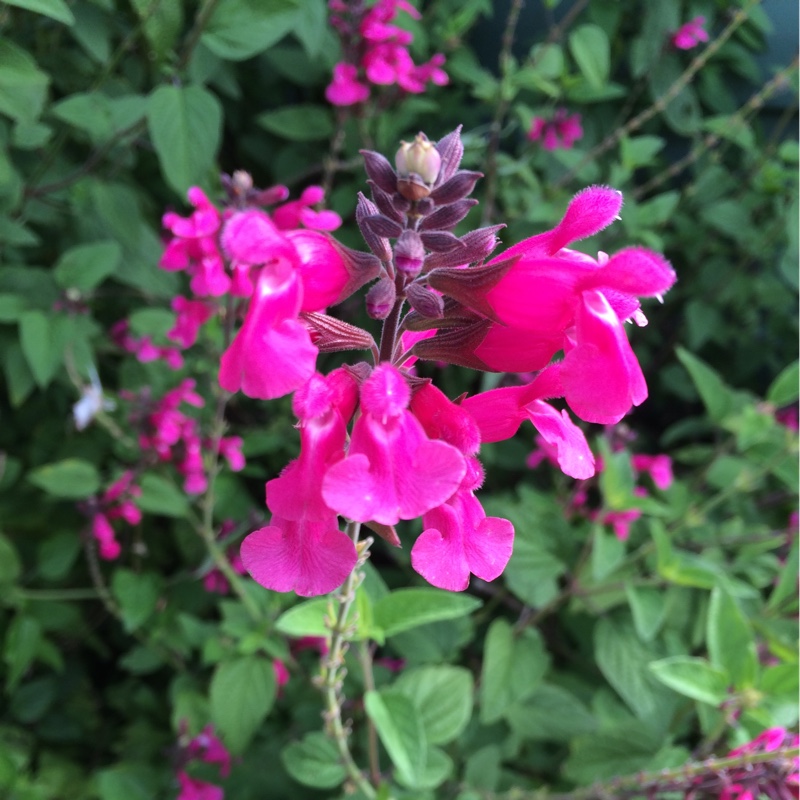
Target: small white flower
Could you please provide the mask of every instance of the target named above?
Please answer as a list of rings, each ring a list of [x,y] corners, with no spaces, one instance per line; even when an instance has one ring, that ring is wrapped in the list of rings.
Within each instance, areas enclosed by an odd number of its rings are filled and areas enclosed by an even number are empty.
[[[103,391],[97,372],[91,365],[89,369],[90,385],[82,387],[81,398],[73,406],[73,416],[76,429],[82,431],[89,425],[96,415],[102,411],[112,411],[115,407],[115,403],[111,400],[103,397]]]

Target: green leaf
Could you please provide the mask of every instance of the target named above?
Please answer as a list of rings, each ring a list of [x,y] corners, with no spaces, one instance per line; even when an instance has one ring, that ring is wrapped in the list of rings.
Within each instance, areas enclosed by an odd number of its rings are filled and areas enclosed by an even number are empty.
[[[281,760],[288,773],[301,784],[320,789],[331,789],[340,785],[347,776],[347,771],[342,765],[337,747],[331,739],[321,732],[313,732],[305,736],[302,741],[290,744],[281,751]]]
[[[604,30],[595,24],[584,24],[573,30],[569,37],[569,47],[581,72],[592,87],[599,89],[607,82],[610,70],[610,42]]]
[[[799,567],[798,549],[800,545],[797,537],[794,537],[791,548],[774,589],[771,594],[767,603],[767,608],[773,611],[778,608],[787,600],[795,601],[797,596],[797,587]]]
[[[0,40],[0,112],[19,122],[34,122],[39,116],[46,100],[49,81],[47,74],[39,70],[34,59],[24,50],[16,46],[6,37]]]
[[[623,137],[620,143],[620,150],[623,165],[628,169],[634,169],[638,167],[650,165],[667,142],[662,137],[649,135],[633,137]]]
[[[329,616],[330,601],[326,597],[302,602],[285,611],[276,621],[275,628],[282,633],[295,637],[310,636],[328,636],[330,632],[330,625],[325,623]],[[348,617],[348,621],[352,623],[352,613]]]
[[[492,623],[486,636],[480,686],[480,719],[483,724],[490,724],[500,719],[515,704],[523,700],[534,692],[549,668],[549,657],[538,632],[526,628],[522,636],[515,638],[511,624],[501,617]]]
[[[28,668],[33,662],[42,641],[42,634],[40,622],[32,617],[21,615],[16,615],[9,625],[6,633],[3,657],[8,669],[6,677],[6,686],[10,692],[16,687]]]
[[[625,544],[613,532],[606,530],[602,524],[594,524],[593,531],[591,558],[592,576],[596,581],[600,581],[612,574],[619,565],[623,562],[626,552]]]
[[[789,405],[797,401],[800,393],[799,387],[800,381],[800,362],[796,361],[788,366],[777,376],[768,389],[766,397],[767,401],[779,407]]]
[[[69,499],[82,499],[96,493],[100,485],[100,477],[96,469],[91,463],[78,459],[66,459],[61,461],[41,466],[31,471],[28,476],[28,480],[48,493],[57,497]]]
[[[163,583],[159,576],[151,572],[138,573],[127,569],[117,569],[114,573],[111,583],[112,592],[119,603],[123,624],[127,632],[131,632],[139,628],[152,615],[155,610],[163,588]]]
[[[653,662],[649,666],[651,673],[662,683],[684,696],[718,707],[728,696],[727,690],[731,680],[726,673],[714,667],[705,659],[687,656],[675,656]]]
[[[151,768],[143,765],[124,763],[114,767],[98,772],[96,777],[97,789],[101,800],[150,800],[158,794],[158,778]]]
[[[147,40],[154,52],[157,60],[163,60],[175,44],[180,33],[183,21],[183,10],[180,0],[173,0],[169,3],[162,0],[130,0],[143,25],[144,33]]]
[[[57,341],[57,333],[53,318],[41,311],[33,310],[21,314],[19,320],[20,343],[27,362],[38,386],[43,389],[47,386],[60,365],[60,359],[63,348],[63,342]]]
[[[35,12],[51,18],[70,26],[74,24],[75,20],[74,16],[64,0],[5,0],[6,4]]]
[[[367,714],[373,722],[384,745],[398,773],[398,778],[414,789],[426,768],[427,746],[424,729],[420,718],[411,701],[403,695],[396,692],[385,690],[380,692],[370,691],[365,694],[364,703]]]
[[[237,60],[247,59],[262,52],[280,40],[297,25],[297,4],[292,0],[221,0],[215,7],[200,41],[214,53],[224,59]]]
[[[142,479],[141,483],[142,495],[136,499],[136,503],[143,511],[173,517],[185,517],[189,509],[189,504],[186,495],[171,482],[154,474],[148,473]]]
[[[718,422],[733,410],[733,401],[732,390],[723,381],[717,372],[702,361],[684,349],[679,347],[676,351],[679,359],[690,375],[711,418]]]
[[[0,533],[0,586],[10,584],[16,581],[20,574],[21,570],[21,564],[16,549],[9,538]]]
[[[753,632],[750,625],[742,612],[727,592],[716,586],[711,595],[707,625],[707,638],[709,657],[712,664],[728,674],[738,690],[754,686],[758,675],[758,657]]]
[[[632,613],[637,635],[644,641],[651,641],[659,631],[664,621],[666,614],[666,606],[663,590],[636,587],[626,582],[626,594]]]
[[[22,314],[27,308],[27,300],[22,296],[8,293],[0,294],[0,322],[16,322]]]
[[[277,135],[290,141],[302,141],[327,140],[333,131],[333,122],[330,110],[324,106],[304,105],[297,105],[284,107],[277,110],[263,113],[257,117],[257,122],[265,129]]]
[[[426,623],[457,618],[469,614],[481,606],[481,601],[468,595],[458,594],[432,588],[408,588],[394,591],[377,602],[374,607],[374,617],[375,625],[384,631],[387,637],[413,628]]]
[[[107,277],[115,272],[122,260],[122,249],[117,242],[111,240],[81,245],[71,248],[62,255],[54,269],[54,277],[57,284],[63,288],[75,288],[84,293],[89,292],[95,288]]]
[[[222,107],[215,96],[200,86],[161,86],[150,95],[147,110],[148,129],[160,163],[162,172],[169,184],[183,195],[189,187],[205,180],[214,163],[220,141],[222,125]]]
[[[561,687],[552,685],[541,685],[530,698],[520,703],[516,703],[508,710],[506,717],[514,733],[522,737],[536,741],[568,741],[576,736],[591,732],[596,729],[597,723],[590,711],[572,693]]]
[[[217,727],[230,750],[236,754],[242,753],[262,724],[273,705],[276,694],[275,676],[271,661],[254,656],[246,656],[232,660],[221,662],[217,667],[212,678],[210,689],[210,702],[212,720]]]
[[[410,699],[419,713],[426,736],[426,740],[432,745],[445,744],[455,739],[466,729],[472,714],[473,696],[473,680],[470,671],[462,667],[444,665],[423,667],[405,671],[393,686],[393,690],[400,692]]]

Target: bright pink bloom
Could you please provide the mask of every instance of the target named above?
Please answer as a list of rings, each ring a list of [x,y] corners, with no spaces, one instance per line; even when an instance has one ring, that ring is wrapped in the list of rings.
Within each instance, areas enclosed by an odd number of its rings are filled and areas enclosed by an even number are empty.
[[[130,332],[128,320],[120,320],[112,326],[110,333],[112,340],[124,350],[135,355],[140,362],[145,363],[163,359],[171,369],[177,370],[183,366],[183,356],[177,349],[166,346],[156,346],[149,336],[135,337]]]
[[[180,771],[178,777],[180,791],[176,800],[224,800],[224,792],[222,788],[204,781],[190,777],[187,773]]]
[[[791,431],[797,433],[800,429],[800,424],[798,418],[798,408],[795,404],[776,411],[775,416],[776,421],[788,428]]]
[[[477,455],[481,440],[481,434],[476,423],[467,410],[449,400],[444,393],[431,383],[427,383],[414,392],[410,404],[410,410],[421,424],[427,436],[432,439],[439,439],[455,447],[466,456]]]
[[[250,534],[242,543],[241,554],[244,565],[258,583],[276,591],[293,591],[302,596],[325,594],[340,586],[355,566],[357,555],[353,543],[348,536],[339,530],[337,514],[327,506],[321,493],[320,478],[330,466],[343,458],[346,435],[346,424],[354,410],[356,394],[354,381],[342,369],[325,378],[316,374],[295,394],[294,407],[300,421],[301,449],[299,458],[289,464],[280,477],[267,483],[267,504],[273,514],[270,525]]]
[[[188,348],[196,342],[200,327],[212,317],[215,311],[214,307],[203,301],[190,300],[178,295],[171,303],[172,308],[177,314],[175,325],[167,334],[167,338],[177,342],[184,348]]]
[[[601,522],[611,526],[617,538],[621,541],[625,541],[629,538],[630,528],[633,522],[641,517],[642,512],[639,508],[619,511],[610,511],[603,515]]]
[[[313,374],[318,350],[312,343],[308,330],[297,318],[302,302],[302,286],[296,272],[286,265],[262,268],[243,324],[227,351],[223,354],[219,374],[220,385],[229,392],[241,391],[252,398],[271,399],[283,396],[299,388]]]
[[[219,440],[219,452],[226,460],[229,466],[232,471],[239,471],[243,469],[246,463],[245,458],[242,452],[243,441],[241,437],[235,436],[223,437]]]
[[[323,637],[319,637],[305,636],[291,642],[290,645],[291,652],[294,654],[307,650],[315,650],[321,655],[325,655],[329,652],[328,641]]]
[[[466,470],[464,459],[457,449],[441,441],[430,441],[419,422],[407,409],[410,398],[410,390],[401,372],[389,364],[380,364],[361,387],[361,415],[354,425],[348,456],[328,469],[323,482],[323,496],[327,505],[345,517],[364,522],[374,521],[391,526],[401,519],[414,519],[447,500],[458,489]]]
[[[358,79],[358,69],[355,65],[344,62],[340,62],[334,66],[333,75],[333,80],[325,90],[325,97],[332,105],[341,106],[348,106],[365,102],[369,97],[370,91],[369,86]]]
[[[293,231],[302,225],[313,230],[333,231],[340,227],[342,223],[341,217],[336,212],[327,210],[315,211],[312,207],[324,201],[324,189],[319,186],[308,186],[302,193],[299,199],[285,203],[272,211],[272,220],[279,229],[287,231]]]
[[[350,274],[341,248],[335,240],[327,234],[311,230],[295,230],[285,234],[296,251],[296,263],[303,287],[302,311],[320,311],[343,300],[352,293]]]
[[[566,411],[558,412],[542,398],[562,396],[563,392],[559,379],[560,365],[555,364],[542,371],[539,376],[526,386],[500,388],[466,398],[462,404],[478,424],[483,442],[501,441],[514,435],[524,420],[529,419],[546,442],[556,448],[559,465],[564,473],[578,479],[585,479],[594,475],[594,459],[583,433],[570,419]]]
[[[549,151],[561,148],[570,149],[576,141],[583,137],[583,132],[580,114],[569,115],[566,109],[560,108],[555,111],[552,120],[548,120],[542,117],[535,117],[527,136],[530,141],[537,141],[541,140],[543,149]]]
[[[221,740],[214,735],[214,726],[209,724],[195,737],[190,741],[186,748],[187,755],[192,759],[197,759],[205,763],[218,764],[221,777],[226,777],[230,774],[231,757]]]
[[[277,687],[280,688],[287,684],[290,678],[290,674],[286,666],[282,660],[278,659],[273,659],[273,670]]]
[[[656,455],[634,454],[631,459],[631,464],[634,470],[641,472],[648,472],[656,487],[663,491],[667,490],[672,484],[674,480],[672,469],[672,459],[667,455]]]
[[[705,23],[705,16],[697,16],[688,22],[683,24],[671,37],[671,42],[675,48],[685,50],[691,49],[701,43],[709,40],[709,34],[703,27]]]
[[[116,539],[114,531],[106,515],[102,513],[96,513],[92,519],[92,533],[98,544],[98,550],[101,558],[108,560],[113,560],[119,557],[121,551],[121,547]]]

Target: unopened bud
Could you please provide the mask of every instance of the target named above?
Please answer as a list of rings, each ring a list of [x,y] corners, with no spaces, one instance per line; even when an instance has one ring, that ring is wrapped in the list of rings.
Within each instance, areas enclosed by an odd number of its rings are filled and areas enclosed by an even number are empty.
[[[406,228],[400,235],[395,245],[394,252],[394,261],[397,268],[404,275],[413,278],[420,274],[425,258],[425,249],[419,234]]]
[[[395,158],[398,176],[398,191],[409,200],[415,201],[423,198],[428,195],[439,174],[442,162],[440,154],[433,144],[427,138],[424,133],[419,133],[412,143],[402,142]]]
[[[392,309],[396,300],[396,288],[393,280],[387,278],[383,278],[372,286],[367,293],[365,300],[367,313],[371,318],[381,320],[387,318]]]
[[[417,283],[411,283],[406,290],[406,295],[409,303],[414,310],[423,317],[430,319],[441,319],[444,314],[444,301],[442,297]]]
[[[245,194],[253,189],[253,180],[251,175],[247,172],[243,170],[237,170],[233,172],[232,179],[232,184],[234,188],[238,193]]]

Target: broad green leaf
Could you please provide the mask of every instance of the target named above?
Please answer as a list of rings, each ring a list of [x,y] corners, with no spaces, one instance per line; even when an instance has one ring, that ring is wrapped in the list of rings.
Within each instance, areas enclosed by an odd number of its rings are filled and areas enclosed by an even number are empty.
[[[42,632],[40,622],[32,617],[20,614],[14,617],[8,627],[6,632],[3,658],[7,666],[6,685],[9,691],[13,691],[35,658],[42,642]]]
[[[397,774],[398,782],[412,789],[422,790],[427,789],[434,789],[442,784],[453,773],[454,767],[452,760],[441,748],[430,746],[425,754],[424,767],[413,781],[406,780],[402,774]]]
[[[305,735],[301,742],[291,743],[281,751],[281,760],[288,773],[301,784],[320,789],[331,789],[340,785],[347,776],[347,771],[342,765],[338,750],[334,742],[322,732],[315,732]]]
[[[484,656],[480,685],[480,719],[483,724],[490,724],[498,720],[514,705],[532,694],[537,688],[549,666],[549,657],[538,632],[528,629],[519,637],[515,637],[511,625],[503,618],[495,620],[489,628],[484,645]]]
[[[143,511],[173,517],[184,517],[188,513],[189,503],[186,495],[171,482],[159,476],[149,473],[143,476],[141,483],[142,495],[136,499],[136,503]]]
[[[62,255],[54,269],[54,276],[57,284],[63,288],[75,288],[84,293],[93,290],[107,277],[115,272],[121,262],[122,252],[120,245],[116,242],[112,240],[81,245],[71,248]]]
[[[411,701],[402,694],[388,690],[367,692],[364,697],[365,710],[377,729],[379,736],[393,763],[402,782],[412,788],[416,788],[417,782],[422,776],[426,767],[427,745],[424,729],[419,715]]]
[[[50,108],[50,113],[57,118],[88,134],[94,142],[102,142],[110,138],[115,131],[110,101],[106,96],[95,91],[71,95],[56,103]]]
[[[315,60],[320,54],[329,28],[327,3],[323,0],[304,0],[299,5],[297,12],[297,19],[294,29],[294,33],[301,42],[308,57]]]
[[[0,533],[0,585],[13,583],[19,577],[21,569],[21,565],[17,551],[9,538]]]
[[[732,390],[722,380],[718,373],[702,361],[684,349],[679,347],[676,351],[679,359],[690,375],[711,418],[719,423],[733,408]]]
[[[788,405],[797,401],[799,393],[800,375],[799,369],[800,363],[796,361],[784,369],[775,379],[767,391],[766,399],[770,402],[779,407]]]
[[[612,574],[625,558],[626,549],[624,544],[613,532],[608,530],[602,525],[598,523],[593,526],[592,549],[591,556],[592,576],[596,581],[600,581]]]
[[[7,349],[3,366],[8,388],[8,393],[11,404],[14,408],[18,408],[25,400],[33,390],[35,386],[35,380],[18,342],[13,342]]]
[[[260,727],[273,705],[276,694],[274,670],[270,660],[253,656],[247,656],[220,663],[215,670],[210,687],[210,703],[212,719],[231,751],[236,754],[242,753]]]
[[[643,641],[651,641],[659,631],[664,621],[666,614],[666,604],[663,590],[654,589],[643,587],[636,587],[628,583],[626,587],[626,594],[632,613],[636,632]]]
[[[522,702],[514,704],[506,713],[506,717],[514,733],[522,737],[536,741],[568,741],[578,735],[589,733],[596,729],[597,723],[590,711],[570,692],[563,688],[553,685],[540,685],[532,696]]]
[[[330,110],[324,106],[302,105],[284,107],[277,110],[263,113],[258,116],[257,121],[263,128],[290,141],[302,141],[327,140],[333,131],[333,122]]]
[[[670,694],[659,685],[647,671],[647,665],[660,654],[641,641],[630,625],[615,622],[608,618],[602,618],[596,625],[594,635],[595,661],[606,679],[637,717],[646,722],[658,725],[667,723],[669,719],[671,700]]]
[[[58,580],[64,578],[71,569],[81,550],[81,539],[71,530],[65,530],[54,534],[41,541],[37,549],[37,567],[39,575],[48,580]],[[2,556],[0,556],[0,563],[2,563]]]
[[[224,59],[237,60],[247,59],[262,52],[280,40],[297,25],[297,3],[292,0],[221,0],[215,6],[201,39],[202,43],[218,56]]]
[[[98,772],[95,779],[100,800],[151,800],[158,792],[158,776],[150,767],[137,764],[124,763]]]
[[[126,569],[117,569],[112,578],[111,585],[112,591],[120,607],[124,627],[129,632],[136,630],[152,615],[155,610],[162,591],[162,581],[159,575],[152,572],[139,573]]]
[[[27,303],[25,298],[19,295],[6,293],[0,294],[0,322],[12,322],[17,321],[22,314],[27,308]]]
[[[472,674],[463,667],[443,665],[422,667],[405,671],[395,683],[392,689],[403,694],[410,699],[419,713],[426,736],[426,740],[432,745],[445,744],[457,738],[465,729],[471,717],[473,702],[473,683]]]
[[[513,554],[505,571],[504,577],[509,588],[516,596],[531,606],[541,606],[553,599],[558,592],[557,578],[566,570],[565,564],[543,546],[540,542],[523,534],[516,537]]]
[[[662,150],[666,143],[665,139],[659,136],[646,135],[634,137],[623,137],[620,143],[620,150],[623,165],[630,170],[642,166],[647,166],[651,164],[658,153]]]
[[[330,598],[322,597],[301,602],[293,606],[280,615],[275,625],[276,630],[289,636],[298,637],[308,636],[329,637],[333,620],[332,615]],[[355,604],[352,605],[345,624],[351,625],[355,622],[356,612]]]
[[[54,318],[41,311],[33,310],[22,313],[19,318],[20,343],[27,362],[39,388],[45,388],[49,383],[58,368],[63,350],[63,342],[58,341]]]
[[[175,314],[167,309],[163,308],[140,308],[129,315],[128,320],[132,333],[139,336],[165,337],[167,333],[175,324]]]
[[[712,592],[708,615],[707,630],[707,640],[710,660],[713,665],[728,674],[732,680],[736,689],[743,689],[754,686],[758,673],[758,658],[753,632],[750,625],[742,612],[727,592],[716,586]]]
[[[222,125],[222,107],[215,96],[201,86],[161,86],[150,95],[147,110],[148,129],[159,159],[163,175],[177,192],[184,194],[190,186],[204,181],[213,166],[220,140]]]
[[[792,545],[775,587],[770,595],[767,605],[768,609],[773,610],[777,609],[785,602],[790,599],[795,603],[797,598],[798,566],[798,538],[794,537]]]
[[[457,618],[469,614],[481,606],[481,601],[468,595],[454,593],[432,588],[408,588],[394,591],[377,602],[374,607],[374,621],[376,626],[384,631],[387,637],[426,623]]]
[[[687,656],[675,656],[653,662],[649,666],[651,673],[662,683],[684,696],[718,707],[727,697],[730,678],[725,672],[714,667],[705,659]]]
[[[9,38],[2,38],[0,42],[0,113],[5,114],[17,121],[26,122],[34,122],[39,116],[46,100],[49,81],[47,74],[39,70],[34,59],[24,50],[12,43]]]
[[[144,33],[147,40],[154,52],[157,60],[163,60],[175,44],[182,27],[183,19],[183,12],[181,0],[172,0],[168,2],[161,0],[130,0],[143,25]]]
[[[610,68],[610,42],[604,30],[595,24],[584,24],[573,30],[569,37],[569,47],[581,72],[592,87],[598,89],[602,88],[608,79]]]
[[[75,18],[65,0],[5,0],[6,4],[32,11],[51,18],[70,26],[74,24]]]
[[[96,493],[100,485],[100,477],[95,467],[89,462],[78,459],[66,459],[61,461],[41,466],[31,471],[28,476],[28,480],[48,493],[57,497],[69,499],[81,499]]]

